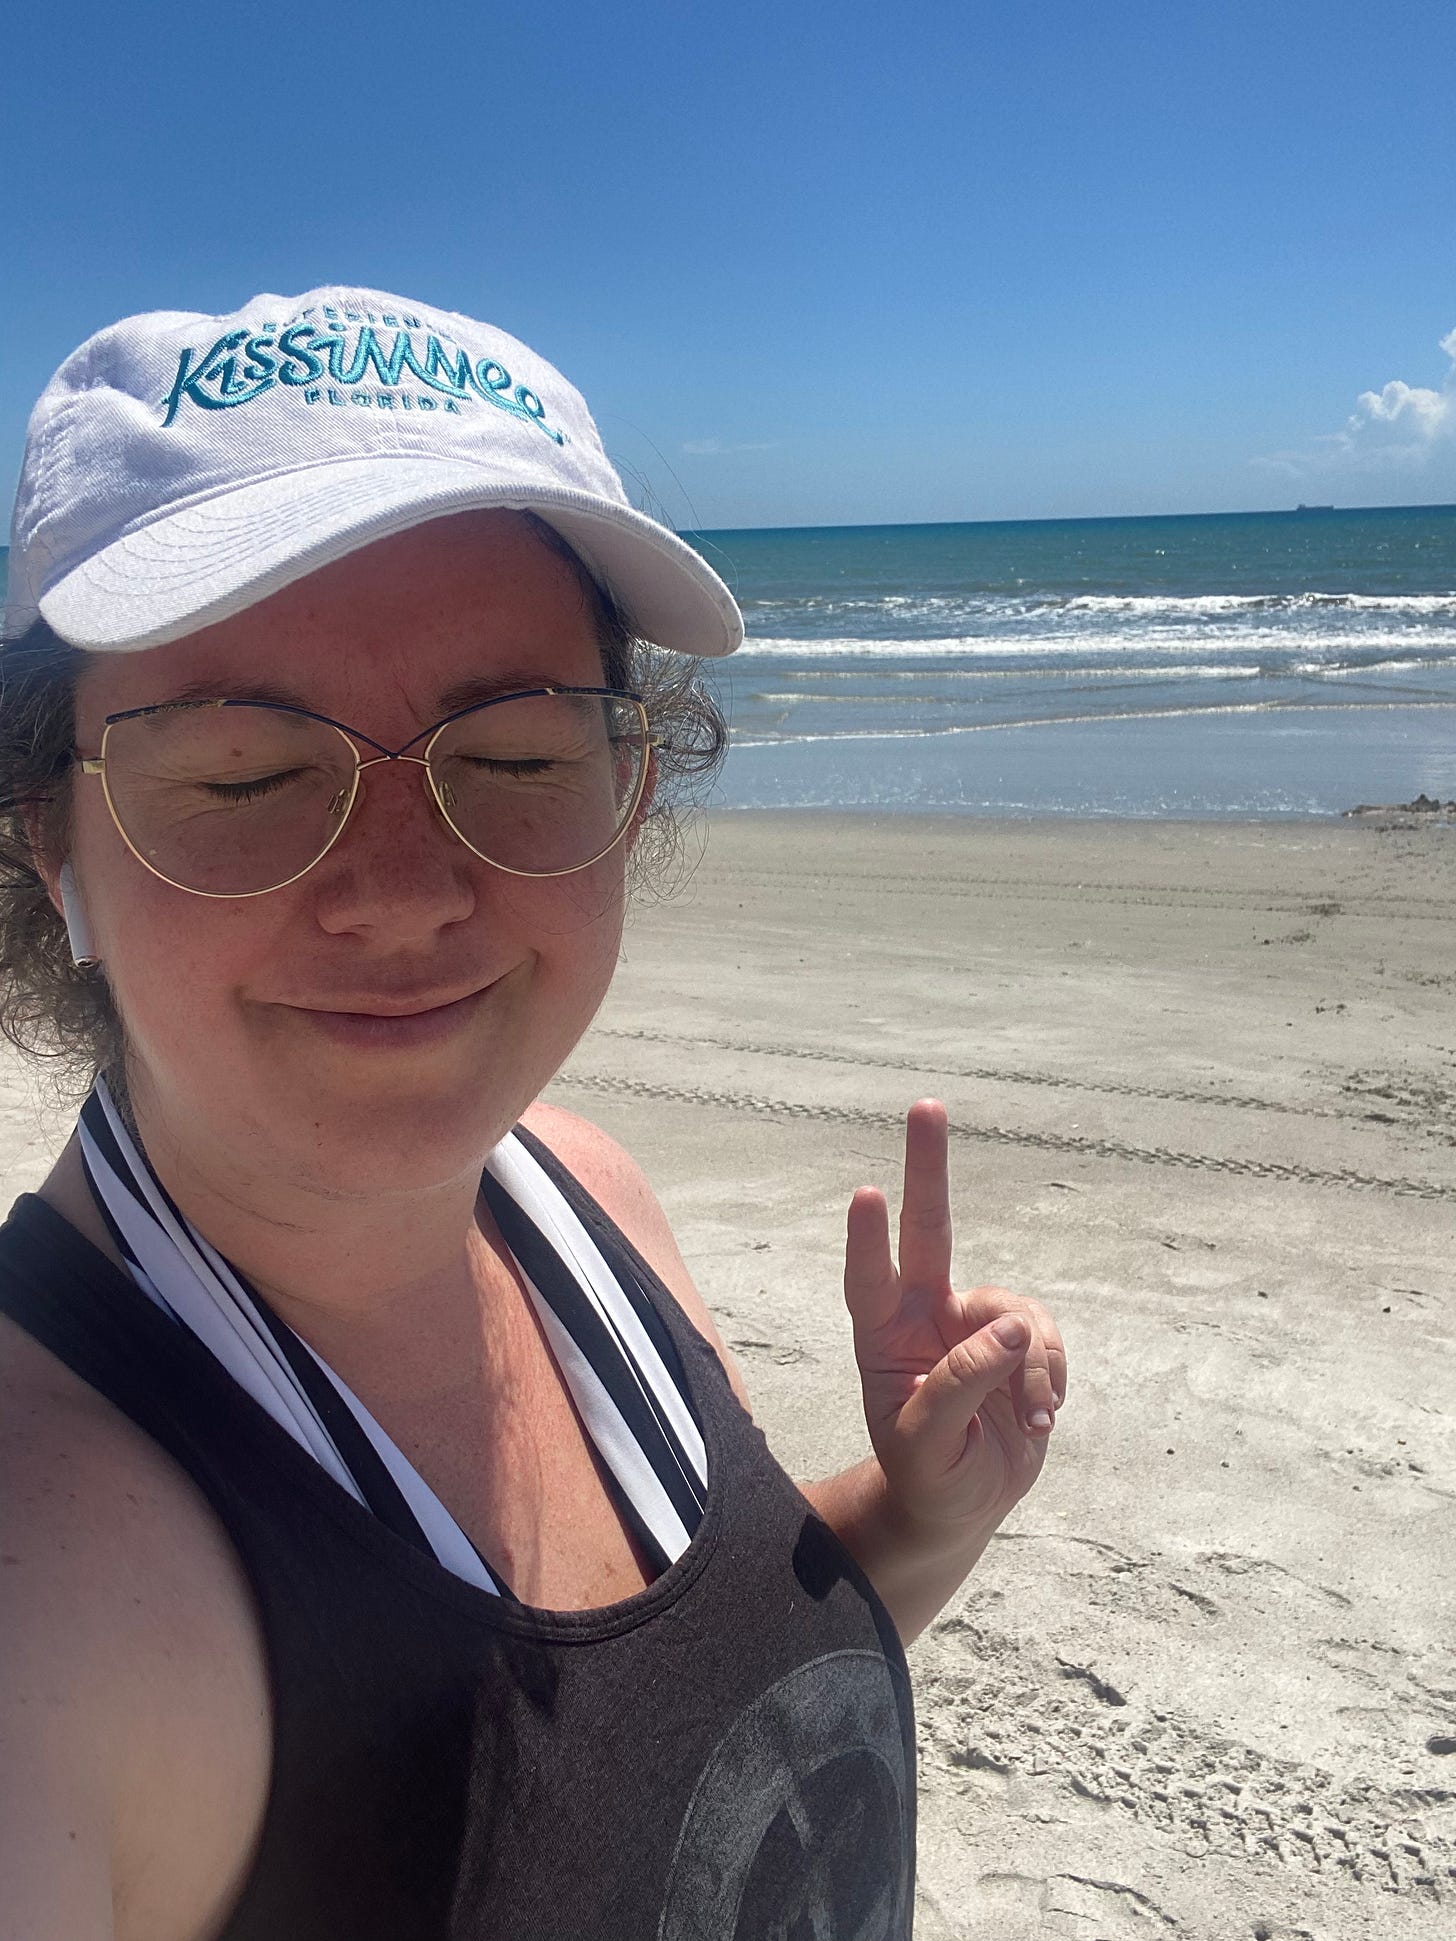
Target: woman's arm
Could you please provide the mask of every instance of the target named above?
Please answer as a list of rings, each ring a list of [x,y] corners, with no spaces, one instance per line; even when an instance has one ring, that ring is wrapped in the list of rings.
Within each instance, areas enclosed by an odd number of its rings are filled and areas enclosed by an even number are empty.
[[[813,1509],[833,1530],[867,1576],[890,1613],[902,1642],[908,1646],[933,1620],[975,1567],[995,1531],[996,1521],[951,1532],[917,1526],[893,1504],[879,1460],[872,1456],[854,1467],[822,1481],[800,1486]]]
[[[272,1748],[266,1653],[244,1565],[198,1488],[151,1439],[6,1317],[0,1314],[0,1931],[0,1941],[165,1941],[165,1937],[216,1933],[251,1864],[267,1801]]]

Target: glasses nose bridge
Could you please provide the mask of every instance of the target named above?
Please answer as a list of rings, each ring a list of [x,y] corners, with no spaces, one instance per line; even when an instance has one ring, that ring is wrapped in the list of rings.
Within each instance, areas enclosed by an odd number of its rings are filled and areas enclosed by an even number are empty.
[[[379,765],[395,763],[409,764],[420,767],[424,772],[421,779],[427,800],[438,809],[439,804],[428,759],[421,755],[413,755],[400,751],[382,750],[377,754],[361,759],[356,749],[355,807],[365,794],[363,780],[365,771]]]
[[[403,752],[392,752],[386,751],[364,759],[356,758],[357,769],[361,776],[366,769],[385,763],[402,762],[420,766],[428,771],[430,764],[424,756],[411,755]]]

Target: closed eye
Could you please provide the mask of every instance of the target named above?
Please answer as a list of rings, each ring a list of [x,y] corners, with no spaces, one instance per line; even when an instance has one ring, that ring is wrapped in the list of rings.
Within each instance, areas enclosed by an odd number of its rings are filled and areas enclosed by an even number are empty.
[[[494,774],[516,777],[529,777],[544,774],[559,766],[559,762],[549,757],[507,759],[476,756],[465,757],[471,767]]]
[[[222,801],[241,804],[272,794],[300,776],[305,771],[297,769],[235,783],[214,781],[201,784],[208,794]]]

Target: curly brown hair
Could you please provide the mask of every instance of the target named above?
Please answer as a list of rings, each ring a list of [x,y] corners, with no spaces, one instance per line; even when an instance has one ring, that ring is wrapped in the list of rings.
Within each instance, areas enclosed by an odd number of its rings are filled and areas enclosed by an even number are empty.
[[[102,968],[75,965],[64,922],[51,903],[35,854],[59,860],[69,852],[75,692],[88,657],[58,637],[40,618],[16,638],[0,645],[0,1034],[23,1053],[50,1061],[64,1089],[85,1092],[100,1071],[121,1075],[125,1035]],[[682,877],[682,811],[703,801],[721,765],[728,741],[725,718],[697,660],[644,642],[634,634],[626,617],[555,530],[527,514],[542,540],[577,573],[593,615],[606,685],[641,694],[651,726],[656,764],[656,793],[633,851],[629,880],[635,893],[669,895]]]

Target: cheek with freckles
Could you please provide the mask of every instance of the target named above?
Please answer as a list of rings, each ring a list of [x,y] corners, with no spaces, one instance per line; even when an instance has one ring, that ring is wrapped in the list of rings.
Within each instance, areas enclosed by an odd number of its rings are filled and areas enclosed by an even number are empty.
[[[215,1082],[241,1027],[240,996],[279,954],[279,913],[258,905],[220,903],[191,897],[159,883],[131,887],[128,897],[107,897],[100,915],[106,971],[133,1060],[161,1068],[192,1068],[208,1082]]]

